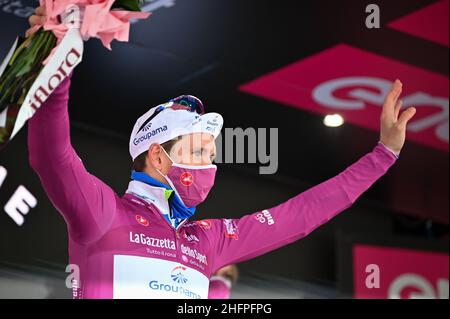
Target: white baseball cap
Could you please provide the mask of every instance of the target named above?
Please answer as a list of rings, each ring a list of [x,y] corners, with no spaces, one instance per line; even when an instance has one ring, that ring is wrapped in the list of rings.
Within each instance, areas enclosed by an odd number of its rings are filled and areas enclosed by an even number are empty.
[[[161,144],[180,136],[195,133],[208,133],[214,136],[215,140],[218,136],[223,126],[223,117],[217,113],[204,113],[203,103],[197,98],[189,95],[184,95],[165,103],[152,108],[140,117],[135,124],[130,137],[129,146],[130,154],[133,160],[141,154],[148,151],[149,147],[154,143]]]

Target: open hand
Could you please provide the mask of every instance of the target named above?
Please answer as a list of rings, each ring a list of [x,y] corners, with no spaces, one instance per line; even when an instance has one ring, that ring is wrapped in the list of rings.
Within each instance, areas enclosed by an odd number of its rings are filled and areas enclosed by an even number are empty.
[[[402,107],[402,100],[399,98],[402,91],[402,85],[401,81],[397,79],[393,84],[391,90],[386,97],[384,103],[380,119],[380,141],[386,146],[395,152],[399,154],[405,142],[406,134],[406,129],[408,121],[416,114],[416,110],[413,106],[408,108],[400,114],[400,111]]]
[[[35,9],[35,14],[31,15],[28,20],[30,25],[30,28],[26,30],[25,37],[28,37],[31,33],[32,30],[31,29],[36,25],[43,25],[46,20],[46,15],[45,6],[40,6]]]

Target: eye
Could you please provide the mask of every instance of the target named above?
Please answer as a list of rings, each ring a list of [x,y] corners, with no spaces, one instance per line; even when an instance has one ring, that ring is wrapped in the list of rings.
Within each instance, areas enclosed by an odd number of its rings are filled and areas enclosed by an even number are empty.
[[[196,150],[191,153],[195,156],[201,156],[202,155],[202,151],[200,150]]]

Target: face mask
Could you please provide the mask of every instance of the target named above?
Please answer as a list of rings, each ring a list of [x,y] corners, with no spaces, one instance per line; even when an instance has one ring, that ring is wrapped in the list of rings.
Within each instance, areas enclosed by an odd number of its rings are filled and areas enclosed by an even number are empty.
[[[159,171],[158,172],[163,176],[164,176],[170,185],[177,193],[185,205],[190,208],[196,206],[204,201],[214,184],[216,171],[217,171],[217,166],[212,164],[210,165],[200,166],[184,165],[175,163],[172,158],[168,155],[166,151],[162,148],[168,157],[173,163],[166,176]]]
[[[228,279],[218,276],[213,276],[210,280],[208,299],[229,299],[231,294],[231,283]]]

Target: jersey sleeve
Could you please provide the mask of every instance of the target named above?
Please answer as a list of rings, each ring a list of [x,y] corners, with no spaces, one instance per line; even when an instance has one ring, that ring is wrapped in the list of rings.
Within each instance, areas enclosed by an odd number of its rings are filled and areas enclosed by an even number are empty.
[[[112,220],[116,210],[116,195],[112,189],[103,182],[88,172],[71,144],[68,109],[69,93],[72,73],[63,80],[28,122],[28,141],[29,161],[32,168],[38,175],[49,198],[58,211],[62,214],[67,224],[71,238],[84,243],[101,236]]]
[[[274,207],[255,212],[238,219],[212,219],[209,233],[211,248],[214,253],[212,273],[224,266],[248,260],[303,238],[338,214],[352,205],[358,198],[365,191],[384,174],[397,160],[396,156],[380,142],[367,154],[336,176],[317,185]]]

